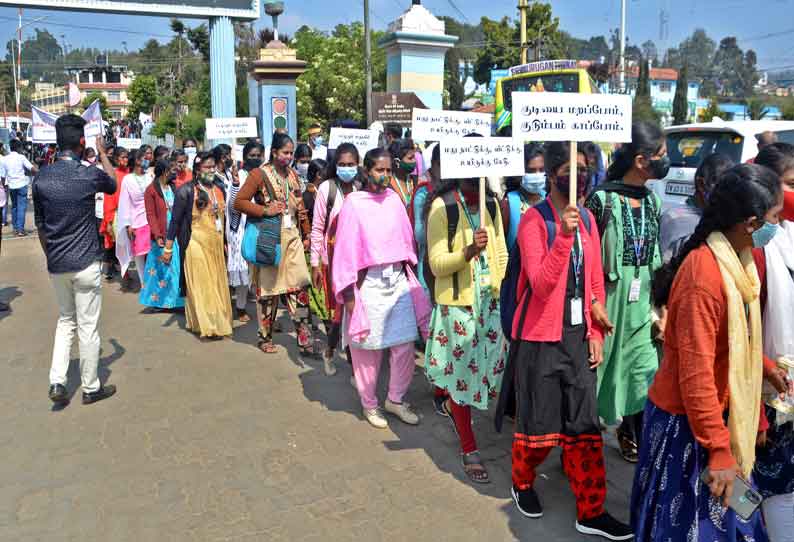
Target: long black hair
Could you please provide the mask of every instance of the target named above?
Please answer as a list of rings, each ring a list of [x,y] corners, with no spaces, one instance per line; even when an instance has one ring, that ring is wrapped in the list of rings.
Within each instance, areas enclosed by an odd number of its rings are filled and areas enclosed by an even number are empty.
[[[393,171],[397,171],[397,160],[402,161],[409,152],[415,150],[415,148],[413,140],[409,138],[405,138],[394,141],[388,148],[392,158],[392,167]]]
[[[763,218],[771,208],[777,204],[782,189],[780,179],[776,173],[769,168],[755,164],[741,164],[729,169],[715,185],[701,219],[693,234],[683,246],[678,255],[656,272],[653,283],[653,291],[654,301],[657,306],[667,305],[675,276],[678,270],[690,252],[705,243],[710,234],[716,231],[724,232],[752,217]]]
[[[326,169],[326,179],[333,179],[337,177],[337,161],[342,154],[351,154],[358,165],[360,157],[357,147],[351,143],[342,143],[335,149],[334,159],[329,162]]]
[[[764,146],[755,159],[754,163],[770,168],[778,174],[782,178],[787,170],[794,169],[794,145],[782,142],[778,142]]]
[[[664,132],[656,125],[648,122],[639,121],[632,123],[632,139],[630,143],[625,143],[613,153],[612,162],[607,172],[606,181],[621,181],[633,166],[636,155],[650,157],[657,153],[665,142]]]
[[[155,179],[159,182],[160,177],[165,173],[166,173],[171,166],[173,162],[169,159],[160,159],[155,163],[154,170]],[[172,185],[174,184],[173,180],[168,180],[167,178],[167,183]]]
[[[321,178],[321,182],[327,178],[327,171],[328,165],[326,161],[322,159],[313,159],[309,164],[307,172],[307,181],[311,183],[315,182],[314,180],[319,174]]]
[[[293,160],[296,165],[299,159],[306,158],[311,158],[313,154],[311,149],[308,144],[301,143],[296,146],[293,156]]]
[[[698,179],[702,184],[704,192],[704,200],[707,192],[709,195],[721,177],[736,164],[728,155],[720,153],[714,153],[705,158],[695,172],[695,182],[697,187]]]
[[[206,151],[197,153],[197,154],[193,169],[193,181],[195,189],[197,189],[197,198],[196,203],[197,208],[201,210],[205,208],[209,203],[209,197],[205,191],[196,188],[200,182],[201,164],[208,159],[214,159],[213,153]]]

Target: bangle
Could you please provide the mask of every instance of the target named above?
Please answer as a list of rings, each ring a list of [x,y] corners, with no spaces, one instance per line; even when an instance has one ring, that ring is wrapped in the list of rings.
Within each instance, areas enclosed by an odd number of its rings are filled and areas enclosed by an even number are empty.
[[[164,247],[163,252],[167,254],[171,254],[173,252],[173,248],[165,248]]]

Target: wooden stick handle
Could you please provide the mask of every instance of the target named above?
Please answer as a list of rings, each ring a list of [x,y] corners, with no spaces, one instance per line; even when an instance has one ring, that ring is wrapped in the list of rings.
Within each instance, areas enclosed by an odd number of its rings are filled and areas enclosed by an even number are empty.
[[[484,220],[486,209],[486,179],[482,176],[479,181],[479,206],[480,222],[481,228],[485,229],[485,220]]]
[[[578,156],[577,141],[570,141],[570,172],[569,176],[570,180],[569,185],[569,202],[571,206],[576,207],[577,205],[577,170]]]

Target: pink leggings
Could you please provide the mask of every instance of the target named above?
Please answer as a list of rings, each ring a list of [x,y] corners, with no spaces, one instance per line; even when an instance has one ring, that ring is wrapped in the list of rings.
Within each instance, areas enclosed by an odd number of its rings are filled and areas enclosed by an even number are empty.
[[[368,410],[376,408],[378,404],[376,390],[380,368],[384,350],[364,350],[351,347],[350,350],[356,384],[363,408]],[[388,399],[395,403],[401,403],[412,379],[415,364],[414,343],[405,343],[390,347],[391,358],[390,365],[390,377],[388,393]]]

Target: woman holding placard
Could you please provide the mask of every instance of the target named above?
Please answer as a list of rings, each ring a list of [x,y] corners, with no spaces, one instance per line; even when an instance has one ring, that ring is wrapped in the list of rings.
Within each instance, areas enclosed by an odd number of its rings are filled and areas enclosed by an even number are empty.
[[[251,265],[252,284],[257,294],[257,315],[259,322],[259,347],[266,355],[278,352],[272,340],[273,325],[276,319],[280,295],[286,298],[288,312],[295,326],[299,350],[302,355],[313,355],[312,334],[309,311],[307,287],[310,281],[299,226],[308,233],[309,228],[307,214],[304,208],[298,175],[290,166],[293,160],[294,143],[288,135],[279,133],[273,136],[269,163],[250,172],[234,203],[234,209],[251,217],[280,216],[280,238],[269,250],[280,253],[280,261],[275,265],[269,266]]]
[[[528,209],[545,199],[547,182],[544,164],[544,149],[542,145],[537,143],[531,143],[524,146],[524,152],[525,174],[521,177],[507,177],[506,182],[506,194],[502,202],[502,213],[508,252],[515,244],[520,219]]]
[[[386,428],[388,424],[379,407],[376,391],[380,367],[386,351],[390,353],[390,375],[388,396],[383,409],[409,425],[419,424],[419,417],[404,400],[415,367],[414,341],[419,337],[418,330],[426,334],[430,308],[429,302],[413,271],[417,261],[411,226],[402,201],[389,187],[392,163],[388,152],[379,148],[368,151],[363,161],[367,176],[364,190],[351,193],[345,197],[338,219],[337,237],[334,249],[332,285],[336,301],[344,306],[343,334],[350,347],[356,385],[365,418],[374,428]]]
[[[604,362],[598,369],[599,414],[608,425],[624,419],[617,433],[622,455],[626,461],[636,462],[642,423],[642,414],[647,398],[648,388],[658,367],[658,354],[654,338],[663,335],[665,318],[658,319],[655,315],[651,299],[651,283],[654,273],[662,264],[659,236],[661,200],[644,185],[651,179],[661,179],[666,176],[670,166],[664,135],[661,129],[649,123],[637,122],[632,127],[632,141],[616,151],[605,182],[588,198],[586,205],[595,215],[602,242],[602,261],[606,282],[607,313],[615,326],[614,333],[606,338],[604,346]]]
[[[576,500],[577,512],[576,529],[582,533],[602,536],[614,540],[633,539],[631,528],[615,519],[604,510],[606,495],[605,463],[597,407],[595,368],[603,361],[603,336],[611,324],[603,319],[604,288],[598,231],[590,211],[569,204],[571,145],[565,141],[547,144],[544,159],[550,190],[549,198],[526,213],[519,228],[516,246],[520,249],[519,301],[513,324],[514,347],[511,360],[514,365],[506,378],[513,378],[516,391],[516,423],[512,458],[512,496],[520,512],[527,517],[536,518],[543,516],[543,509],[535,489],[536,470],[555,446],[563,447],[562,463]],[[586,155],[580,150],[577,155],[577,189],[583,190],[589,175]]]
[[[417,182],[417,178],[413,173],[416,169],[417,164],[415,147],[412,139],[401,139],[392,143],[388,148],[392,158],[392,168],[391,187],[401,198],[406,208],[410,205],[413,192]]]
[[[436,305],[431,316],[431,332],[426,344],[425,368],[428,380],[437,389],[436,400],[440,402],[442,411],[449,417],[460,442],[463,470],[473,483],[488,483],[490,479],[479,452],[471,424],[471,409],[487,410],[490,402],[498,395],[505,366],[505,344],[501,326],[499,291],[506,269],[508,257],[503,231],[501,213],[495,196],[488,191],[484,210],[480,206],[478,179],[444,181],[434,194],[427,220],[427,251],[430,270],[435,279],[431,285]],[[441,393],[447,397],[444,402]]]

